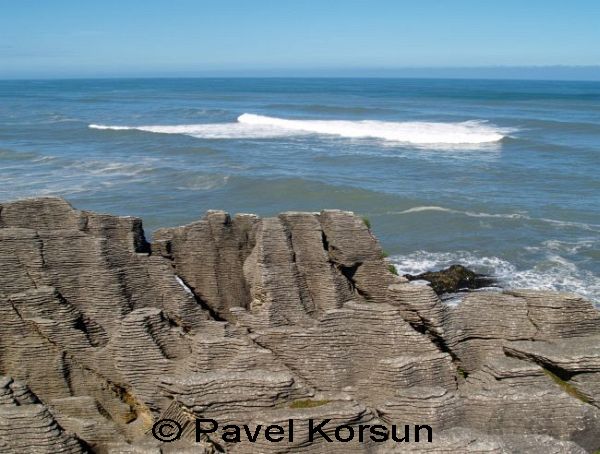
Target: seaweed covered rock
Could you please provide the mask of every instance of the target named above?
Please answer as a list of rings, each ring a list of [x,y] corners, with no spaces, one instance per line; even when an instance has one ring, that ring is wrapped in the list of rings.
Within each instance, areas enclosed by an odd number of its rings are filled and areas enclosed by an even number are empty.
[[[491,277],[473,272],[473,271],[461,265],[456,264],[439,271],[431,271],[422,273],[417,275],[406,274],[403,276],[410,281],[419,280],[424,280],[429,282],[434,291],[439,295],[447,293],[454,293],[463,290],[468,289],[472,290],[492,286],[495,282]]]

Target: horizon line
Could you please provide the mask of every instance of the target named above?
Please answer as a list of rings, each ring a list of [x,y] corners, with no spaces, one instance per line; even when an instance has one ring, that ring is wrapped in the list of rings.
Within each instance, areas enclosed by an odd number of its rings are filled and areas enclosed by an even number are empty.
[[[72,73],[37,75],[0,76],[0,81],[94,80],[131,79],[193,79],[226,78],[238,79],[253,78],[273,79],[280,78],[323,78],[374,79],[418,79],[479,80],[527,80],[560,81],[600,81],[600,65],[543,65],[515,66],[498,65],[494,66],[456,66],[366,67],[327,67],[301,68],[277,68],[261,69],[257,68],[186,70],[163,72],[159,70],[149,70],[142,73],[127,71],[121,73],[108,71],[99,71],[95,73]]]
[[[199,75],[197,76],[103,76],[99,77],[85,76],[72,76],[42,77],[4,78],[0,77],[0,83],[7,82],[42,82],[65,81],[96,81],[127,80],[131,81],[140,80],[199,80],[222,79],[238,79],[242,80],[247,79],[270,79],[274,80],[293,79],[322,79],[375,80],[449,80],[464,81],[468,80],[481,81],[512,81],[516,82],[520,81],[539,82],[574,82],[589,83],[600,82],[600,78],[596,79],[556,78],[500,77],[434,77],[404,76],[343,76],[325,75],[321,76],[317,75],[305,76],[249,76],[219,75],[203,76]]]

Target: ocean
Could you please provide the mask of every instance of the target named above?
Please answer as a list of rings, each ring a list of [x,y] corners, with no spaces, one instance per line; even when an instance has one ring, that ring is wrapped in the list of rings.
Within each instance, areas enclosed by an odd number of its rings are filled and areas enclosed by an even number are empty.
[[[142,217],[148,237],[158,227],[179,225],[196,220],[209,208],[266,215],[292,210],[316,211],[327,208],[350,210],[368,218],[374,232],[400,273],[416,273],[458,263],[497,277],[503,286],[562,290],[578,293],[600,304],[600,82],[390,79],[127,79],[30,81],[0,81],[0,201],[47,195],[63,196],[79,209]]]

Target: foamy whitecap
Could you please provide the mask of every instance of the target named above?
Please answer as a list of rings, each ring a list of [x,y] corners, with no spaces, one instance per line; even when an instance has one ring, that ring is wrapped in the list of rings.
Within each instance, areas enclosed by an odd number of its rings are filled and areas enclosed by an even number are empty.
[[[472,121],[457,123],[416,122],[391,122],[368,120],[358,121],[336,120],[294,120],[250,114],[243,114],[238,119],[239,123],[262,126],[270,126],[297,132],[336,135],[349,138],[376,138],[389,141],[422,144],[476,144],[500,141],[506,135],[498,128],[480,121]]]
[[[497,142],[503,139],[509,131],[481,121],[473,121],[449,123],[435,122],[397,122],[366,120],[359,121],[339,120],[309,120],[287,119],[245,113],[239,116],[236,123],[223,123],[176,125],[134,126],[114,126],[94,124],[88,126],[93,129],[108,130],[137,130],[156,133],[175,134],[184,134],[203,139],[260,139],[317,134],[336,136],[346,138],[370,138],[391,142],[421,145],[477,145]]]

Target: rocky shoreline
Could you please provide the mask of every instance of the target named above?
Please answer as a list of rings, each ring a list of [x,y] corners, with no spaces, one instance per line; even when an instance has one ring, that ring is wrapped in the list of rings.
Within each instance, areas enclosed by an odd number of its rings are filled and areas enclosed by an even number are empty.
[[[0,449],[2,453],[111,453],[394,452],[586,453],[600,449],[600,313],[591,303],[575,295],[525,290],[468,293],[457,307],[445,306],[431,287],[414,285],[390,271],[378,242],[364,222],[352,213],[332,210],[315,213],[288,212],[272,218],[209,211],[204,218],[187,226],[157,230],[151,245],[146,241],[140,219],[78,211],[59,198],[40,198],[0,204]],[[329,443],[326,436],[309,437],[306,421],[331,419],[332,423],[358,429],[362,425],[422,424],[432,427],[433,442],[358,441]],[[193,419],[210,418],[224,425],[280,425],[287,434],[292,419],[296,430],[294,440],[229,443],[209,433],[196,442]],[[171,419],[184,428],[176,442],[160,442],[151,435],[158,420]]]

